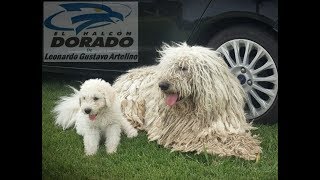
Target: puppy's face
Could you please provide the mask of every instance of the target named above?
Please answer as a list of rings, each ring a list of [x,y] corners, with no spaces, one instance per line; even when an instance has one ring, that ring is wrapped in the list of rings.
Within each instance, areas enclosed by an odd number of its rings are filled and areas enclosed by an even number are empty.
[[[79,102],[81,109],[81,110],[84,114],[88,115],[89,119],[92,121],[96,120],[97,115],[108,108],[112,106],[112,104],[114,101],[116,92],[115,91],[108,82],[105,81],[101,79],[90,79],[86,81],[81,85],[79,93],[80,93]]]
[[[79,101],[81,109],[81,110],[84,114],[88,115],[90,120],[92,121],[96,120],[97,115],[98,115],[103,108],[107,108],[107,103],[105,97],[102,93],[90,93],[86,92],[88,93],[81,93],[81,95]]]

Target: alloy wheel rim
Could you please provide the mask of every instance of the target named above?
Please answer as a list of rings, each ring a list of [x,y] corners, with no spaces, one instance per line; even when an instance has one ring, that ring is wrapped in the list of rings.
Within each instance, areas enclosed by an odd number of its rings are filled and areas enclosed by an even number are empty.
[[[245,109],[247,119],[254,119],[259,117],[268,111],[271,107],[276,98],[278,90],[278,73],[276,65],[273,59],[269,53],[260,45],[250,40],[246,39],[235,39],[226,42],[219,47],[217,51],[223,54],[225,61],[233,74],[237,77],[239,81],[246,93],[246,104]]]

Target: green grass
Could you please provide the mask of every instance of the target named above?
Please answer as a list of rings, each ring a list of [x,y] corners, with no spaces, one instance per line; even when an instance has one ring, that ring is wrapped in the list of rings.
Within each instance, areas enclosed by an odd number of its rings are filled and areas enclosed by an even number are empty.
[[[105,151],[105,147],[101,145],[97,154],[93,156],[88,157],[84,155],[84,150],[82,141],[82,137],[76,134],[75,129],[71,129],[64,131],[60,128],[54,125],[53,115],[50,113],[56,101],[60,96],[69,94],[71,90],[65,86],[69,81],[43,81],[42,88],[42,173],[43,179],[144,179],[278,179],[278,125],[276,124],[271,126],[259,125],[259,129],[254,132],[261,135],[263,152],[260,161],[247,161],[233,157],[221,157],[205,154],[196,155],[192,153],[184,153],[176,152],[170,153],[170,150],[166,149],[154,142],[148,142],[147,137],[145,132],[140,132],[137,138],[129,139],[123,135],[117,153],[112,155],[107,155]],[[78,88],[78,83],[71,83],[71,84]]]

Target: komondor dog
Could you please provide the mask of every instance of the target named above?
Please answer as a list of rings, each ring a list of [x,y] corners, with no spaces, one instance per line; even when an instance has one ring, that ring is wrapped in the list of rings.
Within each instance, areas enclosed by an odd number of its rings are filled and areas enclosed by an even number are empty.
[[[121,110],[121,106],[119,98],[115,91],[110,84],[100,79],[91,79],[84,82],[81,86],[79,91],[71,87],[75,93],[68,97],[62,97],[61,99],[55,107],[53,111],[56,116],[56,124],[61,126],[64,130],[74,125],[78,134],[83,136],[84,146],[86,155],[92,155],[96,153],[99,146],[100,137],[104,135],[106,139],[105,145],[107,153],[115,153],[120,140],[121,128],[122,128],[129,138],[137,136],[137,131],[123,116]]]
[[[194,151],[198,153],[204,152],[221,156],[235,156],[250,160],[256,159],[261,152],[260,142],[256,135],[251,135],[250,130],[255,129],[252,125],[246,121],[244,109],[245,101],[245,93],[236,77],[230,72],[222,57],[217,52],[201,46],[189,46],[185,43],[170,46],[165,43],[160,51],[159,64],[152,66],[133,69],[118,78],[115,82],[113,86],[120,95],[122,110],[126,118],[137,128],[147,131],[148,137],[150,141],[156,140],[158,144],[175,151],[191,152]]]

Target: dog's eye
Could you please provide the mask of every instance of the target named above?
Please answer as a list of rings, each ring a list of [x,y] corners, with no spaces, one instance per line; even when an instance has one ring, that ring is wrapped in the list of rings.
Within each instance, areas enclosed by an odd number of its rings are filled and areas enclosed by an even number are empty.
[[[183,71],[187,71],[188,69],[185,67],[179,67],[179,69]]]
[[[97,97],[93,97],[93,100],[96,101],[100,98]]]
[[[82,98],[85,100],[85,97]]]

